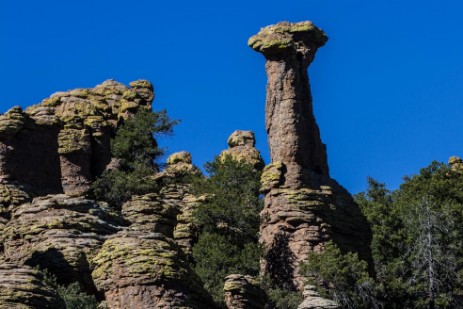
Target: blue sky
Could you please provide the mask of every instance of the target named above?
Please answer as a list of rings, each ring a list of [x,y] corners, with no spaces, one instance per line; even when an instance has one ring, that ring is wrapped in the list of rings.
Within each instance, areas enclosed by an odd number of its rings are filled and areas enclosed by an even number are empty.
[[[328,1],[299,0],[295,1],[136,1],[87,1],[33,1],[9,0],[2,3],[0,11],[0,36],[2,40],[0,51],[0,113],[15,105],[26,106],[37,103],[57,91],[83,87],[92,87],[111,77],[126,84],[133,80],[146,79],[152,81],[156,89],[155,110],[166,108],[171,117],[182,121],[175,129],[174,135],[160,138],[160,142],[170,153],[181,150],[191,151],[195,164],[201,166],[227,147],[226,140],[235,129],[252,130],[256,133],[257,146],[268,164],[269,158],[264,122],[265,89],[266,81],[264,58],[247,47],[247,39],[262,27],[284,20],[293,21],[311,20],[326,32],[329,38],[327,45],[320,49],[309,70],[314,102],[314,109],[323,140],[327,145],[331,175],[353,193],[365,190],[367,176],[371,176],[395,189],[401,182],[402,176],[413,174],[433,160],[446,161],[450,155],[463,155],[463,39],[463,1]]]

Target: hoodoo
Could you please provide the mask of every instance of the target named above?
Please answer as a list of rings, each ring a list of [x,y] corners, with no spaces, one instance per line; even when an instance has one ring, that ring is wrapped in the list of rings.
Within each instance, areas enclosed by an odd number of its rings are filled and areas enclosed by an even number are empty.
[[[358,252],[363,259],[370,260],[369,246],[371,235],[367,222],[347,191],[329,176],[325,144],[321,141],[319,129],[313,114],[312,99],[307,70],[314,58],[316,51],[328,41],[324,32],[309,21],[296,23],[283,22],[263,28],[248,41],[249,46],[256,51],[262,53],[266,60],[266,70],[268,79],[266,102],[266,129],[268,134],[271,159],[272,163],[265,168],[262,177],[262,191],[265,195],[265,205],[261,215],[262,219],[260,239],[265,248],[264,272],[277,281],[294,288],[302,289],[303,281],[298,273],[299,263],[306,259],[309,251],[322,251],[325,241],[332,240],[343,250]]]

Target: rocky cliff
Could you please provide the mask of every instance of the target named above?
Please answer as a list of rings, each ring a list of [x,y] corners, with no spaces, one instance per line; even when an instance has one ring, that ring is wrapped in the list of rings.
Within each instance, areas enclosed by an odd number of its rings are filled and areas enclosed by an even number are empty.
[[[128,87],[111,79],[93,88],[60,92],[25,110],[15,106],[0,116],[0,308],[64,308],[63,298],[44,283],[42,270],[46,269],[64,286],[76,281],[85,292],[95,296],[98,302],[111,308],[214,308],[211,297],[192,268],[192,249],[198,237],[198,228],[193,219],[194,210],[205,205],[209,195],[194,195],[187,180],[189,176],[203,177],[188,152],[175,153],[168,158],[165,169],[151,176],[160,188],[155,192],[133,195],[116,210],[104,202],[94,200],[89,192],[92,184],[105,170],[118,168],[117,160],[111,157],[111,140],[122,123],[141,109],[150,109],[155,93],[150,82],[142,80],[132,82]],[[266,111],[266,123],[272,162],[263,169],[261,191],[265,196],[265,205],[261,215],[260,240],[264,247],[265,255],[262,261],[262,274],[287,287],[302,290],[303,279],[298,272],[299,263],[305,259],[310,251],[321,251],[326,240],[333,240],[342,250],[358,252],[364,259],[369,260],[370,232],[365,220],[349,194],[329,176],[325,146],[322,142],[313,112],[307,69],[317,50],[327,42],[327,36],[310,22],[282,23],[264,28],[249,40],[249,45],[265,56],[268,77]],[[260,286],[260,279],[240,274],[231,274],[225,278],[224,304],[231,309],[268,307],[267,297]],[[246,161],[260,171],[264,166],[252,132],[237,130],[228,138],[229,147],[219,157]],[[309,289],[301,308],[335,308],[336,304],[323,299]]]
[[[194,237],[189,218],[191,207],[202,199],[188,194],[185,185],[170,184],[159,192],[133,197],[123,205],[120,212],[116,212],[103,203],[85,197],[92,182],[111,164],[110,140],[121,122],[141,108],[150,109],[154,94],[152,85],[147,81],[134,81],[127,87],[117,82],[110,80],[90,89],[79,89],[57,93],[24,111],[16,106],[0,116],[0,217],[0,308],[64,308],[64,301],[42,282],[40,269],[46,269],[54,275],[60,284],[79,283],[83,290],[105,302],[109,308],[208,308],[212,306],[210,298],[187,262],[188,254]],[[178,173],[201,173],[191,163],[191,155],[183,152],[171,156],[165,171],[156,176],[157,180],[176,177]]]

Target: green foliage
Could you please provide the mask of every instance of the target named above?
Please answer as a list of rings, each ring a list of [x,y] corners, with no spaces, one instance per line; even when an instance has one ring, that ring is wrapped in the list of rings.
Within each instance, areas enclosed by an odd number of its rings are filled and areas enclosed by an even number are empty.
[[[267,294],[269,301],[270,299],[270,304],[271,308],[278,309],[295,309],[302,303],[303,299],[302,294],[297,291],[291,291],[287,289],[282,288],[275,284],[273,284],[269,278],[264,278],[263,282],[263,286]]]
[[[357,195],[356,199],[370,223],[373,231],[372,251],[375,265],[376,275],[375,279],[378,292],[379,300],[389,308],[462,308],[463,251],[462,246],[463,232],[460,227],[463,223],[463,177],[461,173],[452,170],[445,164],[434,162],[429,166],[422,169],[418,175],[404,178],[405,182],[394,192],[389,192],[384,185],[370,179],[367,192]]]
[[[44,283],[51,289],[57,292],[57,293],[64,301],[67,309],[95,309],[98,307],[98,303],[94,295],[89,295],[82,291],[78,283],[76,282],[71,284],[67,286],[61,285],[57,282],[57,278],[51,273],[44,269]]]
[[[350,252],[343,254],[339,248],[332,242],[326,242],[324,251],[320,253],[311,252],[308,257],[307,261],[301,265],[301,273],[308,277],[308,283],[318,286],[321,295],[333,300],[340,304],[344,308],[371,308],[375,307],[374,289],[374,282],[368,273],[368,264],[364,261],[359,259],[357,254]]]
[[[218,159],[206,165],[206,169],[211,177],[199,180],[192,186],[196,194],[209,194],[206,204],[196,210],[193,215],[196,223],[200,229],[198,240],[192,250],[195,263],[195,270],[202,280],[216,303],[223,306],[223,289],[225,276],[234,273],[257,275],[259,268],[259,259],[261,255],[261,250],[258,244],[259,212],[262,207],[262,202],[259,198],[259,174],[252,165],[242,161],[236,161],[229,157],[222,160]]]
[[[154,112],[148,111],[144,109],[139,109],[135,115],[129,118],[120,126],[111,142],[111,149],[112,157],[119,160],[119,168],[105,171],[93,184],[93,192],[97,199],[106,201],[113,207],[117,209],[134,194],[143,194],[156,191],[158,185],[153,181],[152,177],[158,170],[158,166],[153,161],[164,152],[159,148],[153,135],[172,132],[172,128],[177,122],[171,121],[167,115],[166,111]]]

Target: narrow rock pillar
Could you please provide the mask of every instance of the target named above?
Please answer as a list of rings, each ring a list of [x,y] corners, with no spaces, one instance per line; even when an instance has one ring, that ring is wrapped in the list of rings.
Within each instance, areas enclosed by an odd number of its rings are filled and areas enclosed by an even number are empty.
[[[264,55],[266,59],[266,70],[268,78],[266,104],[266,128],[269,138],[269,143],[272,162],[281,162],[285,164],[287,169],[285,180],[285,184],[295,187],[299,187],[309,180],[313,174],[328,175],[328,170],[325,146],[320,139],[320,133],[313,114],[312,101],[307,70],[315,55],[317,49],[325,44],[327,37],[324,32],[308,21],[293,24],[285,22],[263,28],[259,33],[250,38],[248,43],[250,47]]]
[[[368,261],[372,258],[369,249],[371,234],[368,223],[348,192],[329,176],[326,149],[320,138],[320,133],[313,113],[311,92],[307,70],[317,50],[327,42],[326,34],[310,21],[295,23],[283,22],[263,28],[257,34],[250,38],[248,43],[251,48],[263,54],[266,60],[266,70],[268,78],[266,104],[266,128],[269,140],[271,163],[264,168],[261,179],[261,191],[265,196],[264,208],[261,213],[260,240],[263,246],[265,255],[262,264],[262,272],[282,287],[302,290],[304,285],[304,277],[299,273],[300,263],[307,259],[309,252],[321,252],[326,242],[331,240],[343,251],[358,252],[360,257]]]

